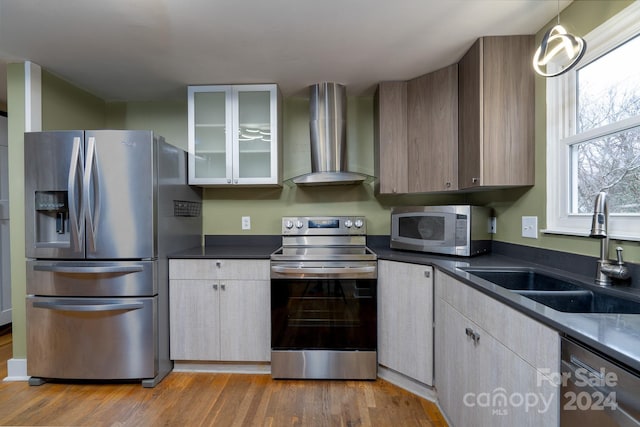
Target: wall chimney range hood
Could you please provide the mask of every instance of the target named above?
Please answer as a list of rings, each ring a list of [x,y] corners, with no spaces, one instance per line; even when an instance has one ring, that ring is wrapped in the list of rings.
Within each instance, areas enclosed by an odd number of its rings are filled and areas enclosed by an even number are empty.
[[[335,83],[324,82],[310,86],[310,119],[311,173],[293,178],[293,182],[300,186],[340,185],[361,183],[366,179],[365,175],[346,171],[346,130],[347,102],[345,86]]]

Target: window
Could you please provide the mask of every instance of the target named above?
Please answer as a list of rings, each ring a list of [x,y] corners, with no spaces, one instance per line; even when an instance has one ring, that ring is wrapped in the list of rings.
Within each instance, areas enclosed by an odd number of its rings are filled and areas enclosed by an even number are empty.
[[[640,240],[640,4],[634,3],[586,36],[587,52],[576,68],[561,76],[547,80],[547,232],[568,234],[587,235],[589,231],[594,200],[599,190],[608,192],[610,219],[609,229],[611,237],[628,240]]]

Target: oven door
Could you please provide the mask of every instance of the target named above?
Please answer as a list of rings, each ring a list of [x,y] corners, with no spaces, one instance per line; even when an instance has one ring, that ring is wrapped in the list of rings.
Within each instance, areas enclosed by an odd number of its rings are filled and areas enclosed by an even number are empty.
[[[340,263],[302,263],[297,267],[292,263],[272,264],[271,292],[272,348],[272,377],[277,378],[334,378],[375,379],[377,372],[376,348],[377,344],[377,272],[374,262],[359,262],[351,265]]]

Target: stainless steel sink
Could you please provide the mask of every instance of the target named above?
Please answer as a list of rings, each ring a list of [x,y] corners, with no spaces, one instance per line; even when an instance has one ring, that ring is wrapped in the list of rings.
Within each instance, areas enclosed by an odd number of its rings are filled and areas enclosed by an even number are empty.
[[[585,289],[586,290],[553,292],[543,291],[513,291],[558,311],[577,313],[606,313],[629,314],[640,314],[640,302],[639,302]]]
[[[492,269],[482,269],[464,268],[463,270],[472,275],[479,277],[502,287],[512,290],[541,291],[561,291],[580,290],[584,288],[566,280],[540,273],[533,269],[502,269],[498,270]]]
[[[611,290],[601,290],[589,285],[542,273],[532,268],[462,268],[469,274],[483,279],[558,311],[576,313],[605,313],[628,314],[640,314],[640,299],[618,297],[611,294]]]

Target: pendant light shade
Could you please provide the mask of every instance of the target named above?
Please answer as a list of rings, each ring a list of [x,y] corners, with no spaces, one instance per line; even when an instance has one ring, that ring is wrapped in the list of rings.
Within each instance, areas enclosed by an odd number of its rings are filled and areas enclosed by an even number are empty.
[[[586,42],[581,38],[568,33],[566,29],[558,23],[544,34],[540,44],[533,57],[533,69],[540,75],[544,77],[554,77],[562,74],[573,68],[583,56],[586,50]]]

